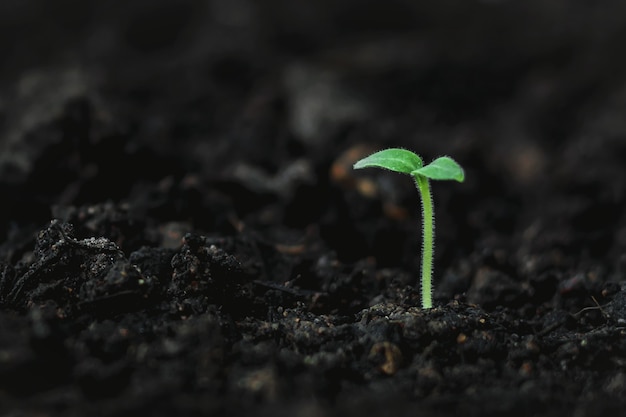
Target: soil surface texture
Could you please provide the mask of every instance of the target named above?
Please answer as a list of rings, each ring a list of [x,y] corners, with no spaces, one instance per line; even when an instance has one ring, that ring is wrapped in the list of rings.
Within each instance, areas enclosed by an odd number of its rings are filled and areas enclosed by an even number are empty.
[[[151,1],[8,0],[0,2],[0,190],[4,196],[0,211],[0,417],[164,416],[249,416],[340,417],[363,416],[624,416],[626,401],[626,2],[450,0],[441,2],[352,0],[263,0]],[[379,170],[352,170],[353,163],[376,150],[399,146],[420,153],[426,162],[448,154],[465,168],[466,182],[432,182],[436,221],[433,310],[420,308],[421,213],[418,193],[409,177]]]

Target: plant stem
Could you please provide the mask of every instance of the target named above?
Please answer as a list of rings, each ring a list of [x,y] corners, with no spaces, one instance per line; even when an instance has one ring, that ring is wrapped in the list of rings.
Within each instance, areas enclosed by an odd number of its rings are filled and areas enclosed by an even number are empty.
[[[422,308],[427,309],[432,308],[432,278],[434,247],[434,213],[431,193],[429,179],[422,175],[416,174],[414,176],[417,187],[420,193],[422,206],[422,215],[423,227],[422,231],[423,243],[422,254],[421,277],[421,288]]]

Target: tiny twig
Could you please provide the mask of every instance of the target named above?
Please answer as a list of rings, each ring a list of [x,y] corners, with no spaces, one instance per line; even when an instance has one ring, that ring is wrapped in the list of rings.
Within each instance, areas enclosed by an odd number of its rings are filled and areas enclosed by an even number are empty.
[[[583,313],[587,311],[600,310],[605,319],[609,319],[611,317],[610,316],[598,302],[594,296],[591,296],[591,298],[596,305],[597,306],[592,306],[586,307],[575,313],[571,315],[577,319],[579,319],[582,314]]]

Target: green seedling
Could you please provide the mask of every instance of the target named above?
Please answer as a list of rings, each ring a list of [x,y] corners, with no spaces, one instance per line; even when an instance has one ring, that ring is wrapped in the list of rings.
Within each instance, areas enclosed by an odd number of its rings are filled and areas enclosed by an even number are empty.
[[[459,164],[451,158],[446,156],[437,158],[428,165],[424,165],[421,157],[414,153],[404,149],[393,148],[380,151],[358,161],[354,165],[354,169],[359,169],[373,167],[380,168],[411,175],[421,196],[423,228],[422,233],[423,240],[421,274],[421,286],[422,308],[427,309],[432,308],[432,278],[434,247],[434,212],[429,180],[455,180],[459,182],[464,182],[464,171]]]

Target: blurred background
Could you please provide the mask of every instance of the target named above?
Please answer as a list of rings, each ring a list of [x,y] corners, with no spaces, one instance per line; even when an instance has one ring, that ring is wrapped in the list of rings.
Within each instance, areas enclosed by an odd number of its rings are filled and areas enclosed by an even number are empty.
[[[467,253],[482,239],[547,230],[546,247],[579,232],[590,256],[618,256],[626,246],[626,223],[622,212],[625,178],[621,168],[626,152],[626,54],[626,3],[619,1],[419,1],[320,0],[307,2],[280,0],[153,0],[147,1],[3,0],[0,7],[0,190],[6,196],[0,211],[0,237],[27,225],[39,227],[54,215],[52,207],[141,200],[152,216],[192,219],[194,227],[220,231],[233,219],[216,219],[223,204],[241,220],[261,227],[278,223],[301,229],[321,222],[327,241],[338,239],[335,247],[358,246],[342,253],[348,259],[363,256],[353,228],[342,224],[366,216],[372,205],[353,208],[345,193],[359,195],[357,203],[378,196],[383,215],[414,223],[419,217],[417,196],[406,178],[364,174],[370,183],[354,176],[349,167],[357,158],[382,147],[401,146],[417,151],[427,160],[443,154],[453,155],[469,172],[464,186],[441,184],[435,196],[443,211],[438,229],[443,243],[455,241]],[[411,251],[420,245],[416,236]]]

